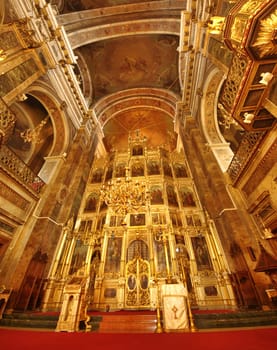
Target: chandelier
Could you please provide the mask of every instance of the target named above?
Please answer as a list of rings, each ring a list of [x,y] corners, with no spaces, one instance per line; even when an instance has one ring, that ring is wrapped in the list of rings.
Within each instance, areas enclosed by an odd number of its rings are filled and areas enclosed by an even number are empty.
[[[230,129],[231,125],[238,125],[238,124],[235,119],[232,118],[230,114],[226,111],[223,105],[219,103],[218,105],[218,109],[221,111],[222,119],[223,120],[218,120],[219,125],[221,125],[226,129]]]
[[[129,167],[125,167],[125,178],[118,178],[114,181],[109,181],[107,185],[103,185],[100,194],[100,199],[105,202],[108,207],[117,215],[123,215],[125,218],[128,213],[136,213],[138,210],[146,205],[149,198],[149,193],[144,182],[134,181],[132,179],[129,175]]]
[[[42,139],[41,141],[40,134],[42,129],[45,124],[47,123],[49,116],[47,116],[33,129],[27,129],[21,132],[20,135],[24,141],[25,142],[37,144],[41,143]]]

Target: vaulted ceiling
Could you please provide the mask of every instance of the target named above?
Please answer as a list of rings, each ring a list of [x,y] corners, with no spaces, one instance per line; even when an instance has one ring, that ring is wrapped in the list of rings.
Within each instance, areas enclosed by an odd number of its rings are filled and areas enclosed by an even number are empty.
[[[120,149],[127,147],[128,134],[140,129],[141,133],[147,137],[149,146],[167,145],[171,149],[176,147],[176,135],[174,129],[174,122],[175,104],[181,94],[179,57],[178,53],[181,9],[184,9],[184,2],[176,0],[171,5],[166,1],[138,1],[125,0],[113,1],[109,0],[99,1],[74,0],[70,1],[55,1],[59,11],[58,21],[64,26],[77,58],[78,70],[82,88],[92,108],[96,107],[97,118],[101,121],[104,135],[104,143],[108,151],[113,148]]]

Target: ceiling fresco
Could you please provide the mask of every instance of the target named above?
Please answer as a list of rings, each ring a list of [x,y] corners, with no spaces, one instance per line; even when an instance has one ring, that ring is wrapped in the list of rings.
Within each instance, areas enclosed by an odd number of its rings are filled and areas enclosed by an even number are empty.
[[[172,118],[162,111],[153,110],[145,108],[140,108],[136,110],[136,109],[123,112],[117,115],[108,122],[103,129],[105,136],[104,143],[108,151],[113,149],[124,150],[127,148],[128,136],[139,130],[141,135],[145,136],[147,139],[147,146],[151,148],[152,147],[163,146],[172,151],[176,146],[177,137],[174,131],[174,124]]]
[[[178,50],[179,42],[179,37],[175,35],[150,33],[141,35],[126,35],[94,42],[78,48],[76,55],[81,55],[86,64],[85,69],[89,77],[86,81],[87,91],[90,91],[90,105],[91,109],[97,103],[108,96],[123,91],[127,93],[123,96],[128,96],[128,90],[139,88],[162,89],[169,90],[175,94],[180,96],[179,67],[179,54]],[[127,149],[128,135],[138,129],[147,138],[148,147],[165,146],[171,150],[175,149],[177,140],[172,117],[167,112],[154,106],[144,105],[136,105],[115,114],[103,127],[104,137],[103,141],[107,151],[114,149]],[[71,0],[67,1],[61,0],[53,0],[61,13],[75,12],[129,4],[143,4],[146,0]]]
[[[80,49],[88,64],[92,81],[95,100],[115,92],[132,88],[147,87],[152,87],[169,89],[176,93],[180,91],[178,75],[178,54],[177,50],[178,42],[178,37],[167,35],[143,35],[141,36],[128,36],[94,43]]]

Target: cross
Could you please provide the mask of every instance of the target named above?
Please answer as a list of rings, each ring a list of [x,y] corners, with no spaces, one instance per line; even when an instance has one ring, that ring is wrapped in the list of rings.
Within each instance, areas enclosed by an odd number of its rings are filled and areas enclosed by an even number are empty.
[[[177,315],[176,314],[178,310],[178,308],[174,305],[172,309],[172,310],[174,314],[174,319],[178,319]]]

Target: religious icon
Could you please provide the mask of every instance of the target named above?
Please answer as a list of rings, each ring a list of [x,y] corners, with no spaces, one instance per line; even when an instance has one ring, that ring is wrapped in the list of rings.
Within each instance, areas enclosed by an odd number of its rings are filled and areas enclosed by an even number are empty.
[[[140,277],[140,285],[142,289],[147,289],[148,287],[148,276],[144,274]]]
[[[175,163],[174,166],[174,172],[176,177],[179,178],[183,177],[187,177],[187,173],[186,168],[184,164]]]
[[[95,212],[96,210],[96,209],[98,202],[99,198],[99,194],[94,192],[95,193],[91,193],[88,198],[86,202],[85,208],[84,211],[88,211]]]
[[[107,170],[105,180],[105,182],[107,182],[112,178],[113,168],[113,167],[114,166],[110,165]]]
[[[164,161],[163,163],[163,167],[164,175],[167,176],[172,177],[172,171],[170,166],[168,162]]]
[[[212,266],[205,237],[192,237],[192,243],[194,251],[196,262],[199,270],[205,270],[203,269],[211,270]]]
[[[115,175],[117,178],[124,177],[125,177],[126,173],[126,165],[123,163],[121,163],[116,166]]]
[[[148,160],[147,167],[148,175],[159,175],[160,173],[160,165],[158,161],[150,160],[149,162]]]
[[[152,186],[150,190],[151,199],[151,203],[152,205],[159,204],[163,204],[162,189],[160,186]]]
[[[128,287],[130,290],[134,290],[136,287],[136,279],[135,275],[131,274],[133,275],[130,275],[128,278],[128,282],[127,280]]]
[[[122,242],[122,238],[113,238],[113,237],[109,239],[108,244],[106,259],[105,270],[105,272],[118,272],[120,267],[121,248]]]
[[[130,217],[130,226],[141,226],[145,225],[145,214],[131,214]]]
[[[180,193],[183,207],[184,206],[196,206],[195,200],[194,199],[194,195],[191,189],[187,187],[183,187],[182,189],[181,187]]]
[[[98,183],[102,182],[103,173],[104,173],[103,169],[96,169],[93,173],[91,182],[94,183]]]
[[[134,147],[133,145],[132,154],[134,156],[136,156],[143,155],[143,149],[141,145],[135,145]]]
[[[144,164],[140,162],[137,162],[132,165],[131,172],[132,176],[136,177],[137,176],[144,176]]]
[[[173,186],[172,185],[168,185],[166,191],[167,189],[168,204],[174,206],[176,206],[177,208],[178,205],[176,193]]]

